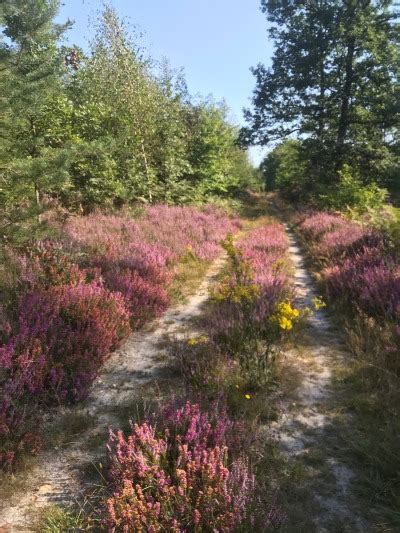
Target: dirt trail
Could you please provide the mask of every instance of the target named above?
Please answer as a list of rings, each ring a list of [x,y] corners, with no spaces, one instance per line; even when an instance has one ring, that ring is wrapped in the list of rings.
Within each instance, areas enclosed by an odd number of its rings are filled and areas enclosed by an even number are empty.
[[[371,531],[362,517],[361,507],[350,490],[350,485],[354,477],[352,470],[340,461],[340,457],[345,456],[345,443],[340,442],[339,433],[335,427],[338,414],[335,402],[337,393],[332,387],[332,377],[335,367],[345,364],[347,355],[339,332],[335,331],[325,310],[321,309],[308,319],[307,327],[297,346],[286,354],[287,363],[299,373],[300,381],[296,402],[283,401],[282,417],[272,425],[273,435],[278,440],[284,455],[288,460],[299,464],[303,472],[298,486],[293,488],[300,494],[301,502],[300,510],[301,523],[289,523],[288,530],[298,532],[366,532]],[[297,294],[297,304],[301,307],[312,307],[312,299],[317,296],[313,282],[305,268],[301,251],[292,232],[286,224],[290,245],[289,253],[295,270],[295,283]],[[350,417],[346,423],[352,424]]]
[[[304,474],[293,490],[302,495],[297,517],[288,510],[289,520],[287,530],[301,533],[346,532],[353,533],[370,531],[367,523],[361,517],[363,513],[350,488],[354,476],[352,470],[339,459],[346,453],[335,425],[337,414],[332,378],[335,367],[345,364],[346,352],[340,336],[332,326],[326,312],[322,309],[309,318],[309,323],[298,345],[286,354],[287,363],[299,373],[300,381],[295,402],[284,398],[282,402],[282,414],[278,421],[266,427],[267,437],[277,440],[287,460],[300,464]],[[202,312],[202,307],[208,297],[209,289],[226,261],[222,255],[211,266],[196,293],[188,299],[187,303],[168,310],[161,319],[155,321],[144,330],[133,334],[119,351],[114,353],[93,386],[89,397],[83,406],[72,409],[68,413],[85,412],[90,422],[74,441],[59,448],[53,448],[43,453],[39,464],[29,475],[26,485],[27,489],[0,504],[0,532],[33,531],[33,518],[41,508],[53,503],[58,504],[74,502],[82,489],[82,475],[86,468],[100,459],[109,426],[117,427],[121,422],[118,415],[124,413],[124,406],[133,404],[142,385],[167,377],[169,361],[164,342],[166,338],[193,334],[194,328],[191,320]],[[301,252],[291,231],[286,227],[290,241],[289,253],[295,270],[295,281],[298,305],[310,307],[316,294],[313,283],[304,266]],[[93,437],[97,437],[98,445],[94,447],[88,444]]]
[[[136,332],[124,343],[123,347],[114,353],[103,369],[99,378],[93,385],[90,395],[83,406],[63,410],[64,415],[84,413],[94,424],[88,422],[88,429],[80,434],[75,442],[71,442],[61,448],[54,448],[43,453],[37,467],[29,473],[23,492],[14,494],[9,501],[0,502],[0,532],[33,532],[33,521],[39,510],[50,504],[66,504],[75,502],[82,488],[82,474],[88,466],[101,458],[100,454],[104,452],[104,445],[107,438],[108,426],[118,427],[121,422],[118,417],[119,407],[122,413],[124,405],[133,403],[141,386],[168,375],[169,358],[165,350],[165,338],[176,337],[193,334],[193,326],[189,321],[201,313],[202,307],[209,295],[209,289],[225,262],[225,256],[221,255],[212,264],[195,294],[189,297],[186,303],[169,309],[161,318],[155,321],[142,331]],[[95,447],[88,445],[90,439],[97,436],[101,446]],[[60,410],[53,417],[60,417]]]

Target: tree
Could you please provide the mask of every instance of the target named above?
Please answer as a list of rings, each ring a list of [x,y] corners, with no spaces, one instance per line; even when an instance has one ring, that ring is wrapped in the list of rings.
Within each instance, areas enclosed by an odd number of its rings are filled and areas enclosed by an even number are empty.
[[[397,82],[399,65],[399,27],[389,2],[385,0],[302,0],[298,2],[282,0],[262,0],[262,10],[273,25],[269,33],[276,45],[271,69],[267,69],[262,64],[253,70],[256,80],[252,109],[244,112],[249,125],[241,131],[241,142],[246,145],[253,144],[265,145],[295,134],[302,140],[308,156],[308,175],[310,182],[336,181],[344,164],[351,164],[368,179],[374,178],[390,152],[390,141],[399,125],[399,87]]]
[[[42,189],[49,191],[60,188],[60,183],[67,181],[67,175],[64,171],[65,157],[50,140],[53,136],[50,131],[54,125],[49,118],[52,114],[52,107],[62,94],[61,76],[63,69],[63,59],[57,47],[57,41],[70,24],[61,25],[53,23],[59,7],[59,0],[5,0],[2,4],[2,16],[3,32],[9,42],[3,42],[1,50],[1,79],[5,97],[3,103],[5,108],[4,117],[4,130],[1,149],[3,178],[2,195],[5,201],[14,202],[34,195],[36,202],[40,205]]]
[[[304,175],[304,165],[302,149],[302,144],[298,141],[294,139],[287,139],[272,150],[268,154],[262,162],[260,166],[265,182],[267,190],[271,190],[278,188],[291,197],[296,199],[304,190],[305,184],[303,179]]]
[[[54,22],[59,6],[58,0],[6,0],[1,4],[3,31],[6,38],[0,49],[0,82],[5,96],[2,102],[5,127],[0,144],[1,169],[0,180],[0,198],[9,224],[12,206],[18,204],[28,211],[36,201],[38,211],[45,208],[44,199],[55,199],[67,208],[88,211],[105,204],[119,205],[133,201],[148,201],[188,202],[203,199],[212,194],[227,194],[244,181],[250,170],[247,156],[235,144],[238,131],[227,122],[226,110],[212,103],[195,104],[189,96],[182,74],[173,71],[165,61],[157,71],[155,63],[144,55],[136,32],[131,33],[112,8],[106,6],[100,16],[90,52],[86,56],[76,47],[68,48],[61,46],[59,40],[69,24],[59,25]]]
[[[227,122],[227,109],[225,104],[217,105],[211,100],[201,102],[188,110],[188,123],[190,144],[189,151],[189,159],[192,170],[190,179],[201,195],[218,194],[228,194],[230,190],[237,188],[239,184],[238,178],[232,157],[237,148],[235,144],[237,133],[236,129]]]

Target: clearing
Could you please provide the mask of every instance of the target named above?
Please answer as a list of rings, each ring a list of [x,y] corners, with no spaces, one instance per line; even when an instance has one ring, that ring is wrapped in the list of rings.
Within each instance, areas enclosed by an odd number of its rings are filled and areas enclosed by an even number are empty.
[[[24,480],[17,476],[7,495],[3,487],[3,500],[0,515],[0,532],[35,531],[35,521],[41,509],[52,504],[69,504],[77,502],[89,480],[98,476],[109,426],[123,428],[130,413],[149,398],[156,399],[163,382],[172,382],[171,363],[168,353],[168,339],[185,338],[197,331],[192,319],[200,315],[209,295],[209,290],[226,262],[222,253],[211,265],[197,290],[184,303],[169,309],[163,316],[132,336],[110,359],[94,384],[87,400],[78,407],[57,409],[50,414],[46,424],[50,443]],[[337,368],[346,364],[347,354],[340,333],[334,328],[326,311],[321,310],[309,317],[295,344],[284,355],[284,365],[296,375],[297,390],[290,392],[282,390],[275,399],[278,415],[276,420],[265,425],[263,429],[273,451],[279,458],[279,468],[291,471],[291,481],[286,488],[280,487],[278,501],[289,518],[281,528],[285,531],[308,532],[313,531],[364,532],[369,530],[362,503],[357,499],[351,486],[355,474],[346,461],[346,448],[336,424],[352,424],[350,416],[338,410],[338,389],[333,386],[333,376]],[[294,270],[297,303],[299,307],[311,307],[313,298],[317,296],[313,283],[305,268],[302,254],[290,229],[286,227],[290,242],[289,254]]]

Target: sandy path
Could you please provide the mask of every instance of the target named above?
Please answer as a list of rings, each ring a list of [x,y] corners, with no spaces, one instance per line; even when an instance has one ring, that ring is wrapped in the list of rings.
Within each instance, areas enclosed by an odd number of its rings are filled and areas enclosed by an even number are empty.
[[[266,428],[268,438],[273,435],[289,461],[298,461],[306,473],[295,489],[303,494],[304,506],[300,510],[301,523],[288,523],[288,530],[298,532],[352,532],[370,532],[367,522],[363,520],[360,506],[350,489],[355,474],[340,459],[345,451],[335,428],[336,411],[335,406],[335,392],[332,386],[332,375],[336,366],[345,364],[346,352],[339,333],[333,328],[326,312],[321,310],[309,319],[309,323],[297,346],[286,354],[287,363],[300,374],[300,384],[295,402],[283,399],[281,418]],[[163,343],[166,337],[189,335],[194,331],[190,320],[201,313],[203,305],[208,298],[209,288],[222,268],[225,258],[220,256],[211,266],[199,288],[187,303],[171,309],[146,329],[131,336],[121,349],[114,353],[93,386],[88,400],[75,410],[85,410],[94,422],[77,440],[60,449],[52,449],[43,453],[38,467],[29,474],[28,489],[0,505],[0,532],[32,531],[32,517],[42,508],[52,503],[68,503],[74,501],[82,488],[82,473],[88,464],[95,463],[99,458],[99,447],[94,449],[86,444],[93,435],[99,436],[103,451],[108,427],[119,425],[118,408],[135,401],[140,386],[166,376],[169,362]],[[295,280],[298,306],[309,306],[316,295],[313,283],[304,266],[301,251],[287,226],[290,243],[289,253],[295,270]]]
[[[163,343],[166,337],[178,337],[193,332],[192,318],[200,314],[204,303],[209,298],[209,288],[224,265],[226,256],[222,255],[212,263],[204,279],[196,292],[186,303],[170,309],[159,319],[155,321],[144,330],[133,334],[118,351],[113,354],[95,383],[85,404],[62,412],[76,413],[85,412],[95,424],[88,424],[88,429],[79,435],[77,440],[60,449],[54,448],[42,453],[39,464],[29,475],[23,492],[14,494],[9,501],[0,502],[0,532],[32,532],[34,517],[40,509],[50,504],[66,504],[76,501],[82,488],[81,476],[87,466],[99,459],[99,448],[93,449],[87,442],[96,434],[102,443],[100,450],[104,451],[108,428],[119,423],[118,408],[137,398],[137,390],[144,384],[165,376],[169,361]]]
[[[339,432],[335,430],[335,421],[338,414],[335,408],[335,392],[332,388],[332,374],[336,366],[345,364],[346,352],[339,333],[332,327],[329,317],[325,310],[320,310],[308,319],[308,325],[297,346],[286,354],[287,363],[299,372],[300,384],[295,402],[283,402],[283,413],[279,420],[272,425],[273,435],[279,442],[284,455],[290,461],[297,461],[304,471],[298,490],[304,498],[303,515],[308,517],[308,525],[288,524],[289,531],[342,532],[365,532],[370,531],[367,524],[361,517],[360,505],[355,499],[350,488],[354,475],[351,469],[340,461],[339,456],[343,456],[344,443],[340,442]],[[301,307],[312,307],[312,299],[317,296],[313,283],[305,268],[301,252],[294,236],[286,224],[290,245],[289,254],[295,270],[295,283],[297,294],[297,304]],[[351,418],[346,422],[351,424]]]

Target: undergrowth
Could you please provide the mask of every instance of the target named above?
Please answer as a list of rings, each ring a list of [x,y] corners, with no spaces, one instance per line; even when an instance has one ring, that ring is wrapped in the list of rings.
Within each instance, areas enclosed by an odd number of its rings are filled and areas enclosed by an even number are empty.
[[[400,526],[400,516],[398,512],[400,504],[400,439],[400,331],[399,327],[400,309],[399,259],[396,241],[390,231],[386,232],[384,221],[377,224],[367,215],[360,220],[351,220],[337,213],[321,212],[311,212],[298,213],[288,210],[295,228],[307,253],[309,262],[325,295],[329,311],[346,332],[347,344],[354,356],[345,367],[336,370],[336,383],[341,392],[338,409],[352,413],[355,426],[350,428],[344,423],[339,430],[347,446],[348,454],[346,458],[356,470],[358,482],[354,487],[368,504],[377,530],[394,531]]]
[[[12,471],[23,455],[40,451],[42,437],[40,429],[43,410],[46,406],[79,401],[87,395],[88,389],[112,351],[135,329],[164,312],[172,299],[185,297],[178,287],[178,281],[193,279],[193,271],[202,272],[205,265],[220,253],[219,241],[229,233],[239,230],[240,222],[211,204],[200,208],[159,205],[145,207],[135,220],[122,214],[116,215],[93,214],[89,216],[50,221],[59,237],[31,241],[20,247],[7,246],[2,252],[2,277],[0,283],[2,302],[0,306],[0,465],[7,471]]]

